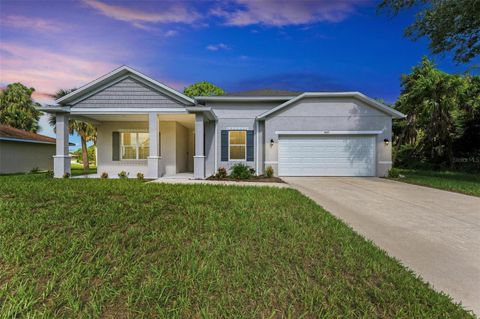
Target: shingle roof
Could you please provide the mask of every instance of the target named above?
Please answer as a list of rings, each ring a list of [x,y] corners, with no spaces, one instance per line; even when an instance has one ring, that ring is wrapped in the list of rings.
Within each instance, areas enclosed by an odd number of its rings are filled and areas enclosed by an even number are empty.
[[[28,142],[53,143],[53,145],[56,141],[55,139],[50,137],[19,129],[4,124],[0,124],[0,140],[19,140],[24,142]]]
[[[270,97],[271,96],[297,96],[304,92],[302,92],[286,90],[268,89],[259,89],[255,90],[251,90],[238,92],[230,93],[225,94],[224,96],[236,96],[251,97],[266,96]]]

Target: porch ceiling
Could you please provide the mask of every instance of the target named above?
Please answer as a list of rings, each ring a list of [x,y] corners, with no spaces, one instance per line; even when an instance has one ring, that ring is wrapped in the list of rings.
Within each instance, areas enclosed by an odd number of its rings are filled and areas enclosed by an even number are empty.
[[[120,122],[148,122],[148,114],[90,114],[88,115],[72,115],[71,118],[77,118],[80,120],[90,120],[93,122],[107,122],[111,121]],[[179,123],[189,129],[194,129],[195,125],[195,114],[160,114],[158,117],[160,121],[174,121]]]

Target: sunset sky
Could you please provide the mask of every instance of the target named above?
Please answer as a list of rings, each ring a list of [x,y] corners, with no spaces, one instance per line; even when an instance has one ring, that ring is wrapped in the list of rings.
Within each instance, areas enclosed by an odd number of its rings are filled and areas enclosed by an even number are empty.
[[[67,89],[80,86],[123,64],[128,65],[178,90],[197,81],[207,80],[231,92],[248,89],[271,88],[307,91],[330,91],[353,90],[394,103],[400,92],[400,75],[407,72],[425,55],[429,55],[426,39],[414,43],[403,37],[403,29],[413,21],[415,11],[405,12],[393,19],[376,12],[377,1],[359,0],[276,1],[272,0],[190,1],[112,1],[94,0],[72,1],[0,1],[0,86],[19,81],[36,89],[35,99],[43,103],[52,103],[49,95],[61,88]],[[449,72],[464,72],[470,65],[456,65],[448,55],[434,57],[440,68]],[[44,126],[44,133],[51,132]]]

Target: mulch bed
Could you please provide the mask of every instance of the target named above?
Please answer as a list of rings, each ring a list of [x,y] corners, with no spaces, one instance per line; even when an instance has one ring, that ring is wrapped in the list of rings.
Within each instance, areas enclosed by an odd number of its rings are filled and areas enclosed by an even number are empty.
[[[221,181],[225,181],[246,182],[255,182],[276,183],[285,183],[283,180],[277,177],[254,176],[248,179],[235,179],[230,177],[222,178],[218,178],[214,176],[211,176],[206,179],[208,180]]]

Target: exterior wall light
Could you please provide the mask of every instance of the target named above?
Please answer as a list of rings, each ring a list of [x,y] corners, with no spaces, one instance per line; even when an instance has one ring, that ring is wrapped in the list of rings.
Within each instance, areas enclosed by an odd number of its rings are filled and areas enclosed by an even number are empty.
[[[272,138],[270,141],[270,146],[273,146],[274,145],[274,141]]]
[[[389,145],[389,139],[385,138],[384,141],[385,145]]]

